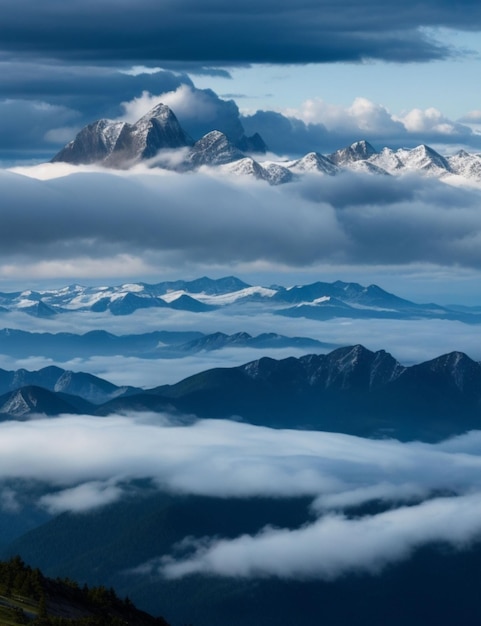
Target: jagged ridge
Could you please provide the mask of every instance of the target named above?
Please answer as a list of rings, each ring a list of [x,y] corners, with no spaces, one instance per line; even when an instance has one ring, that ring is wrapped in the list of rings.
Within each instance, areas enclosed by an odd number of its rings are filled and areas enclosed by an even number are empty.
[[[152,165],[184,171],[206,166],[219,168],[226,173],[243,176],[247,176],[273,184],[286,183],[301,175],[316,173],[331,176],[337,175],[346,170],[377,175],[395,175],[415,173],[447,180],[453,176],[481,182],[481,156],[467,153],[463,150],[452,156],[444,157],[427,145],[422,145],[410,150],[403,148],[396,150],[386,147],[379,152],[366,140],[361,140],[327,155],[312,151],[300,159],[278,162],[258,162],[245,153],[266,153],[267,147],[257,132],[251,137],[243,136],[234,141],[216,128],[195,141],[183,130],[172,110],[160,102],[134,124],[103,119],[88,125],[53,158],[52,162],[67,162],[75,164],[101,163],[108,167],[128,167],[142,161],[152,161]],[[162,159],[162,150],[185,150],[183,157],[174,164],[168,158]]]
[[[308,428],[344,432],[366,436],[392,435],[402,439],[421,438],[435,440],[481,426],[481,365],[459,351],[413,366],[403,366],[384,350],[374,352],[358,345],[336,349],[329,353],[277,360],[266,357],[237,367],[211,369],[187,378],[174,385],[165,385],[144,391],[133,388],[115,388],[111,396],[115,398],[96,406],[86,404],[92,388],[81,384],[77,392],[85,404],[81,407],[74,397],[57,393],[51,383],[50,390],[34,387],[23,387],[0,398],[0,413],[21,419],[31,413],[57,414],[61,412],[81,412],[103,415],[129,410],[176,411],[201,417],[229,419],[235,414],[252,423],[273,427]],[[99,379],[95,379],[98,387],[116,387]],[[75,408],[71,411],[63,405],[58,410],[58,403],[67,401]],[[20,370],[21,375],[16,377],[21,383],[26,374]],[[45,372],[41,369],[37,376],[45,378]],[[94,378],[84,374],[77,374],[82,378]],[[72,377],[60,375],[59,380]]]

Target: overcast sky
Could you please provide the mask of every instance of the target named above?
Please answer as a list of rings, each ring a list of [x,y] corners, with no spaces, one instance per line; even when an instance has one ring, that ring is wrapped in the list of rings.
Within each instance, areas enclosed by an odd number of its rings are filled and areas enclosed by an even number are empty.
[[[307,0],[297,3],[267,0],[253,2],[121,0],[74,0],[60,5],[56,0],[4,0],[0,28],[0,158],[3,167],[47,161],[88,122],[104,117],[134,121],[160,100],[168,104],[194,139],[215,127],[231,135],[259,132],[277,154],[302,154],[311,150],[327,153],[364,137],[378,148],[429,144],[448,154],[461,147],[481,152],[481,138],[477,124],[481,119],[476,80],[480,67],[481,6],[471,0],[454,4],[437,0],[403,2]],[[180,276],[240,274],[251,282],[296,282],[339,278],[391,287],[416,284],[399,295],[449,301],[446,285],[450,285],[457,301],[479,302],[476,291],[480,262],[479,191],[450,188],[432,181],[389,182],[350,177],[320,186],[316,181],[282,190],[195,175],[185,185],[172,176],[148,183],[146,177],[75,174],[62,179],[67,170],[45,173],[22,169],[15,172],[49,180],[40,182],[4,173],[1,179],[4,222],[0,263],[0,284],[27,287],[42,281],[107,281]]]

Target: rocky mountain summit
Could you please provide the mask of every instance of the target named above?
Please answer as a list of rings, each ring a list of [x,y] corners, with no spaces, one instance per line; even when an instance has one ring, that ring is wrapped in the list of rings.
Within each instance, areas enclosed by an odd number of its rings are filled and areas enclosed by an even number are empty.
[[[261,153],[266,151],[266,146],[259,134],[248,137],[244,135],[237,140],[238,146],[223,133],[214,129],[196,141],[183,130],[173,111],[166,105],[161,102],[133,124],[125,122],[102,119],[86,126],[57,154],[53,157],[52,162],[66,162],[74,164],[88,164],[97,163],[114,168],[127,168],[139,162],[161,157],[158,166],[169,167],[168,163],[163,161],[161,152],[186,148],[186,157],[178,167],[182,169],[191,169],[206,165],[218,165],[232,162],[244,158],[244,151]]]
[[[51,162],[66,162],[77,164],[101,163],[110,167],[127,167],[139,161],[152,158],[162,149],[177,149],[192,145],[193,141],[182,129],[175,115],[167,105],[159,104],[141,118],[134,124],[103,119],[87,126],[80,131],[74,140],[69,143],[53,158]]]

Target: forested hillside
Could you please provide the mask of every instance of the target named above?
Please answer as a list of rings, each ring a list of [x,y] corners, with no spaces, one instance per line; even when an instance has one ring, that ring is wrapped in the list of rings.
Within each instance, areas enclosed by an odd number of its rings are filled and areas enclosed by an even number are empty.
[[[29,624],[33,626],[117,626],[125,625],[138,626],[169,626],[163,618],[155,618],[137,609],[128,598],[120,599],[112,588],[108,589],[102,586],[92,587],[85,585],[81,587],[75,582],[67,578],[55,580],[45,577],[38,568],[33,569],[25,563],[17,556],[7,561],[0,562],[0,625],[11,626],[18,624]]]

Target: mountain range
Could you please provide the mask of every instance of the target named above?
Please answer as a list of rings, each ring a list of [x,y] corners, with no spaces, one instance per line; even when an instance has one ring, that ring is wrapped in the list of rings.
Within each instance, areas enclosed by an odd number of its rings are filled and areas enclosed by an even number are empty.
[[[460,352],[453,352],[414,366],[403,366],[384,350],[373,352],[358,345],[336,349],[330,353],[277,360],[265,357],[238,367],[209,369],[172,385],[163,385],[146,390],[130,386],[118,386],[89,374],[66,371],[56,367],[48,367],[35,372],[20,370],[13,372],[0,371],[0,413],[3,419],[24,419],[33,414],[57,415],[66,413],[99,415],[143,411],[163,412],[207,418],[239,419],[262,426],[330,431],[370,437],[392,437],[403,440],[419,439],[433,441],[481,427],[481,365]]]
[[[260,136],[256,134],[251,137],[242,136],[237,139],[237,145],[231,143],[223,133],[215,130],[195,141],[182,129],[173,111],[166,105],[160,103],[133,124],[103,119],[88,125],[79,132],[73,141],[69,142],[58,154],[53,157],[52,162],[68,162],[76,164],[101,163],[108,167],[128,167],[140,161],[155,158],[164,150],[186,149],[186,155],[181,167],[191,169],[204,165],[218,165],[231,162],[243,157],[242,149],[258,152],[266,152],[266,147]],[[161,163],[164,167],[169,161],[163,162],[161,153]]]
[[[0,293],[0,314],[6,314],[10,311],[19,311],[36,317],[53,318],[58,314],[76,311],[90,311],[118,316],[131,314],[139,309],[171,309],[199,313],[218,310],[253,313],[272,313],[277,315],[325,320],[338,317],[358,319],[366,318],[385,319],[435,319],[456,320],[473,324],[481,323],[481,311],[476,308],[437,305],[432,303],[418,304],[390,293],[375,285],[364,286],[353,282],[336,281],[332,283],[320,282],[289,287],[275,285],[268,287],[250,285],[234,276],[217,279],[204,277],[190,281],[166,281],[155,284],[139,283],[129,283],[116,286],[91,287],[78,285],[71,285],[58,289]]]
[[[183,130],[174,113],[167,105],[160,103],[133,124],[125,122],[102,119],[86,126],[57,154],[53,157],[52,162],[65,162],[75,164],[99,164],[105,167],[128,168],[145,161],[148,165],[182,172],[195,170],[204,166],[217,168],[222,172],[255,178],[275,185],[288,182],[308,173],[313,173],[333,176],[347,170],[378,175],[420,174],[448,181],[454,179],[481,183],[481,155],[460,150],[455,155],[443,156],[427,145],[420,145],[413,149],[402,148],[395,150],[385,147],[378,151],[364,139],[326,155],[314,151],[294,160],[259,160],[259,155],[265,155],[268,148],[258,133],[250,137],[244,136],[232,138],[214,128],[204,136],[194,140]],[[173,150],[178,155],[173,158]]]
[[[333,344],[305,337],[288,337],[275,333],[262,333],[256,336],[243,332],[229,334],[218,332],[207,334],[197,331],[155,331],[141,334],[115,335],[103,330],[96,330],[81,334],[65,332],[53,333],[44,332],[40,333],[7,328],[0,330],[0,353],[17,358],[23,358],[33,356],[42,356],[60,361],[74,358],[88,358],[94,356],[112,356],[121,355],[125,357],[133,356],[145,359],[181,358],[204,351],[209,352],[231,347],[264,349],[279,348],[299,348],[313,350],[337,347]]]

